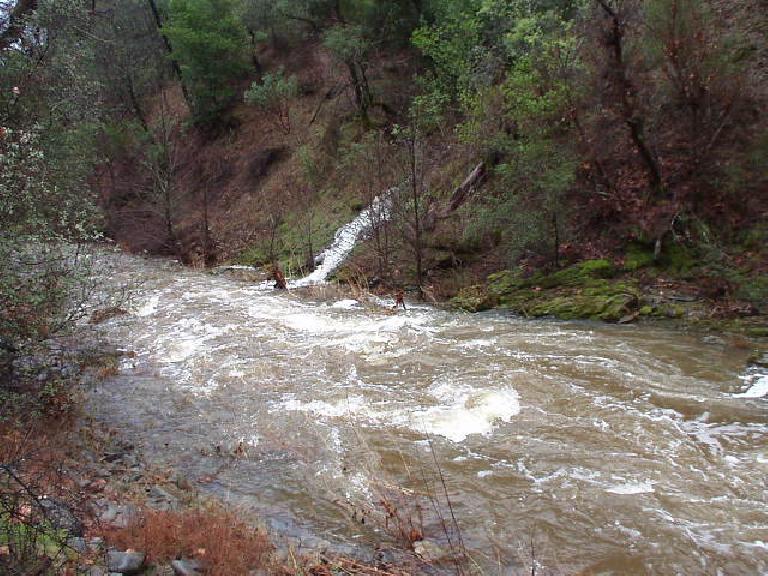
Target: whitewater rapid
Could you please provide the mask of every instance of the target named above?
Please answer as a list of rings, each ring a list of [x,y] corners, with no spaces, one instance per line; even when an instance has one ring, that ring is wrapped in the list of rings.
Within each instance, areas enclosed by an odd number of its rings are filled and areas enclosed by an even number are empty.
[[[172,263],[117,255],[119,266],[111,281],[142,280],[128,314],[99,325],[100,337],[129,352],[116,378],[104,383],[92,396],[93,410],[127,435],[156,462],[185,475],[202,490],[228,500],[305,545],[363,548],[395,545],[381,502],[388,499],[418,521],[429,538],[445,547],[445,533],[427,494],[443,493],[434,463],[438,462],[464,539],[478,565],[493,571],[500,561],[509,573],[524,573],[528,543],[533,534],[542,573],[685,574],[758,574],[768,572],[768,413],[765,371],[745,369],[748,349],[654,328],[608,326],[589,323],[528,321],[495,314],[461,315],[416,305],[394,314],[391,300],[357,301],[341,295],[318,301],[298,291],[279,292],[182,268]],[[226,455],[242,441],[247,448],[247,460]]]

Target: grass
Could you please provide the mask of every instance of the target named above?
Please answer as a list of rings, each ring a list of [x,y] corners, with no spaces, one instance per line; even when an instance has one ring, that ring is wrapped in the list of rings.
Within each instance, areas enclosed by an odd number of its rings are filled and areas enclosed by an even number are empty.
[[[169,562],[180,557],[197,559],[209,576],[221,576],[244,575],[256,570],[268,568],[272,558],[273,547],[265,533],[247,525],[233,512],[211,503],[206,507],[195,510],[176,512],[163,512],[146,509],[134,523],[127,527],[107,534],[106,541],[120,549],[136,549],[147,553],[147,561],[155,563]]]

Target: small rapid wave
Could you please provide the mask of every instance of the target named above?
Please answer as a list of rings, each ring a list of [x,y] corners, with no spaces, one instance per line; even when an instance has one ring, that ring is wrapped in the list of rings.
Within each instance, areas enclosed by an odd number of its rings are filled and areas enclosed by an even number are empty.
[[[768,374],[754,374],[744,377],[744,379],[748,384],[748,389],[741,393],[738,393],[731,395],[735,398],[747,398],[751,399],[764,398],[768,395]]]

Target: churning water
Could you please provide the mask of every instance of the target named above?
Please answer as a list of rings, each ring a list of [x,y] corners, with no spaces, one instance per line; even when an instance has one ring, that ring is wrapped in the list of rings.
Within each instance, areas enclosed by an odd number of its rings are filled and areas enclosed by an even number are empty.
[[[278,530],[306,544],[364,550],[374,542],[392,543],[398,520],[386,517],[386,506],[395,507],[401,524],[415,526],[438,545],[448,547],[444,520],[451,517],[444,497],[447,490],[464,543],[473,559],[490,574],[523,572],[531,538],[535,541],[540,574],[765,574],[768,570],[768,375],[744,371],[747,352],[719,341],[652,328],[521,320],[497,314],[460,315],[425,307],[409,307],[407,312],[340,299],[322,300],[309,293],[277,292],[185,269],[172,263],[116,255],[120,270],[113,280],[140,279],[143,284],[131,313],[98,327],[109,341],[137,355],[125,358],[120,374],[93,394],[95,411],[134,439],[157,462],[174,468],[207,490],[259,515]],[[242,442],[248,457],[234,458],[229,454]]]

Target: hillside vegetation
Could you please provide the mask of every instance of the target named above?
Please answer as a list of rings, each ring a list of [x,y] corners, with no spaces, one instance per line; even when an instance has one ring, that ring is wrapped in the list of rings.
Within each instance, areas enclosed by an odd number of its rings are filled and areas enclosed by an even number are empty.
[[[486,298],[486,275],[504,270],[517,276],[550,275],[581,261],[606,259],[622,278],[656,290],[665,282],[723,304],[726,315],[754,314],[766,304],[766,217],[768,136],[764,111],[767,95],[765,34],[768,22],[760,1],[678,0],[127,0],[18,2],[3,33],[7,65],[2,69],[4,146],[33,133],[21,146],[56,145],[56,154],[75,156],[77,170],[49,173],[58,191],[68,190],[65,206],[85,202],[88,188],[96,193],[103,211],[102,231],[127,249],[175,256],[194,266],[233,262],[262,266],[277,263],[294,276],[306,272],[337,229],[384,191],[395,188],[391,213],[377,215],[375,229],[338,277],[443,298],[476,294],[482,303],[455,301],[471,310],[497,304],[498,298]],[[69,83],[60,108],[45,99],[65,93],[42,81],[72,60],[56,84]],[[640,298],[621,317],[646,307]]]

